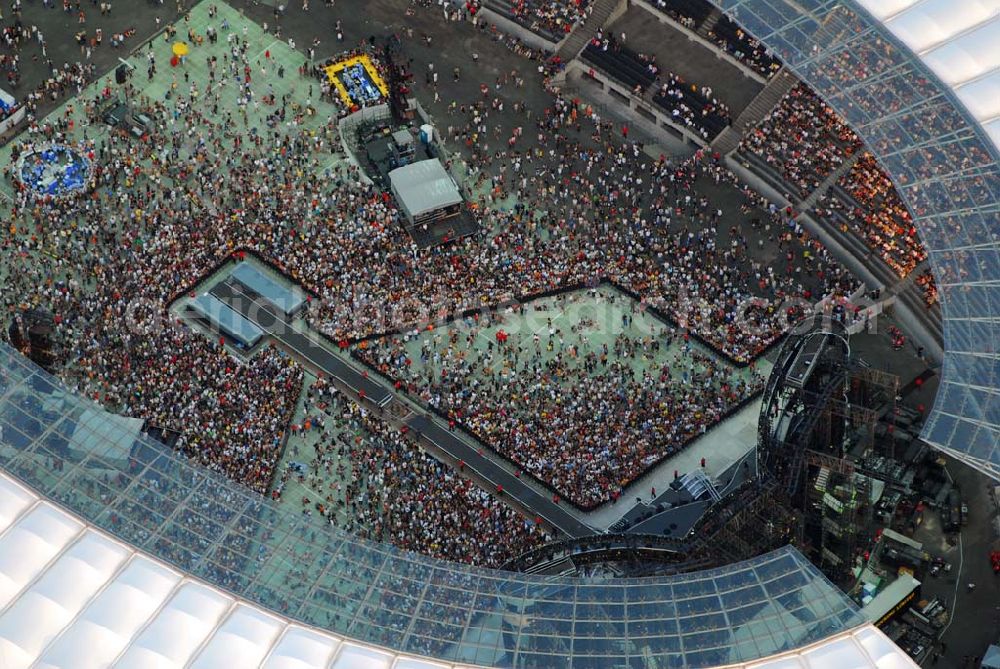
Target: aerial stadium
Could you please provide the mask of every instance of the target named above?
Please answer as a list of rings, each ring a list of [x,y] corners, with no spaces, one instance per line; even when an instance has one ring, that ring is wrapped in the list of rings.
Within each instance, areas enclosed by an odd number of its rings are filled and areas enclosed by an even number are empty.
[[[997,407],[998,328],[990,297],[1000,274],[996,233],[1000,214],[1000,4],[983,0],[441,0],[123,3],[14,5],[4,24],[0,204],[4,210],[0,370],[0,667],[333,667],[338,669],[607,668],[872,668],[1000,666],[1000,411]]]

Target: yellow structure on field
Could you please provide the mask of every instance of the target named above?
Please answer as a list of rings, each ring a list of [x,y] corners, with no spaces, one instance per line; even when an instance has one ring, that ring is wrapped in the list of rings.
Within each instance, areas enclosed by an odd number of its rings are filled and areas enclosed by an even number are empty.
[[[361,105],[365,100],[354,100],[340,76],[343,71],[359,65],[363,68],[368,78],[381,94],[382,97],[388,97],[388,89],[368,55],[360,55],[336,62],[328,66],[324,70],[329,80],[334,86],[343,102],[348,105]]]

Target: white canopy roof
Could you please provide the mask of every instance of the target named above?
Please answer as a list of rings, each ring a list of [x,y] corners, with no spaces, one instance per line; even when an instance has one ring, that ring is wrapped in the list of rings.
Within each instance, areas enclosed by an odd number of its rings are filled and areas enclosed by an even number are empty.
[[[0,473],[0,655],[5,669],[87,669],[110,666],[152,669],[213,668],[217,667],[283,669],[467,669],[461,666],[404,656],[364,644],[343,640],[320,630],[306,628],[185,575],[94,528]],[[867,624],[794,651],[749,664],[729,665],[733,669],[917,669],[916,665],[878,630]]]
[[[994,143],[1000,148],[1000,0],[964,0],[958,4],[953,0],[856,0],[868,12],[883,23],[896,37],[917,54],[938,77],[953,89],[960,100],[984,128]]]
[[[439,209],[462,203],[462,198],[454,181],[439,160],[433,159],[416,162],[390,171],[389,175],[391,187],[400,205],[411,218]]]

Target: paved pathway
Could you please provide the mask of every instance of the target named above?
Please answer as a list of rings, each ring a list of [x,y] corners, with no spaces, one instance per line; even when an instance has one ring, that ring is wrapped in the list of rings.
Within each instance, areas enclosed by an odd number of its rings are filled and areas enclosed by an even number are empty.
[[[256,324],[270,336],[311,367],[315,367],[349,387],[357,393],[364,392],[364,397],[379,407],[385,407],[392,398],[392,393],[385,387],[348,365],[316,340],[298,331],[264,300],[250,295],[238,285],[223,281],[209,291],[220,300]]]
[[[269,303],[248,293],[237,284],[223,281],[212,288],[210,292],[223,302],[259,326],[269,336],[306,364],[339,381],[357,395],[363,390],[365,399],[379,407],[387,406],[395,394],[390,388],[372,379],[322,344],[315,334],[302,332],[286,319]],[[494,486],[499,486],[520,505],[570,537],[580,537],[594,534],[593,529],[578,520],[574,514],[509,471],[480,449],[438,423],[434,418],[424,414],[414,414],[404,420],[403,424],[455,460],[462,460],[467,468]]]

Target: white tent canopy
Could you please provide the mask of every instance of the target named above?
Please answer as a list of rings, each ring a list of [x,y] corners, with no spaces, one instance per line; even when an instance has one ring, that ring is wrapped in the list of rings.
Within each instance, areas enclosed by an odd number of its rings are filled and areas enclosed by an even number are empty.
[[[438,159],[420,161],[389,171],[391,188],[401,207],[409,218],[413,219],[433,211],[462,203],[462,197],[456,184]]]

